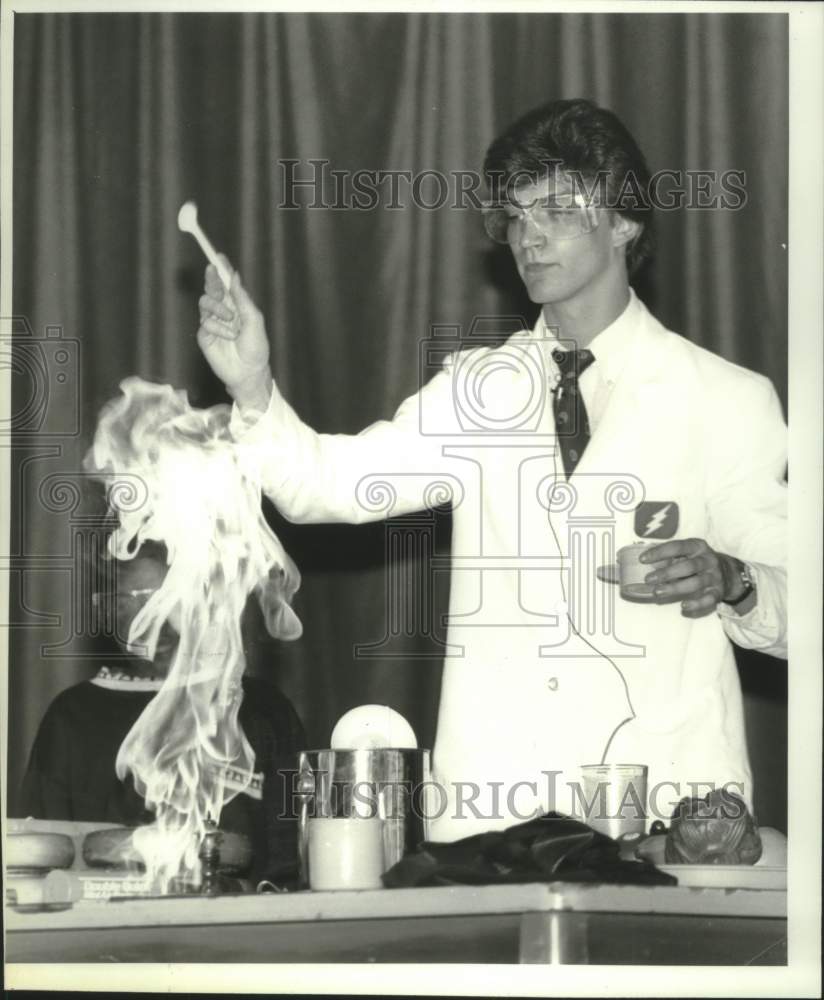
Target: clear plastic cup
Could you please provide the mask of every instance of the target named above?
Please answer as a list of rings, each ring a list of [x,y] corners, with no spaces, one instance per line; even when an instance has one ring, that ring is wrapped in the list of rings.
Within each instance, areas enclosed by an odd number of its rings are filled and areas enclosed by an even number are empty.
[[[640,562],[640,555],[649,548],[649,543],[638,542],[623,547],[617,551],[617,560],[619,573],[620,593],[623,598],[630,600],[651,600],[654,596],[654,585],[646,583],[645,579],[648,574],[659,568],[669,564],[668,560],[645,563]]]
[[[581,811],[578,818],[597,831],[616,839],[624,834],[641,835],[646,831],[647,783],[647,765],[625,764],[600,764],[581,766],[581,795],[575,812]]]

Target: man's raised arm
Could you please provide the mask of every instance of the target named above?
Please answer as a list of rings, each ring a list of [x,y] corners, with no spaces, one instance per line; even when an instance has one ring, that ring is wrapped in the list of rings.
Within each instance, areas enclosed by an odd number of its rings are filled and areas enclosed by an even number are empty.
[[[392,420],[379,420],[357,435],[319,434],[302,421],[282,396],[272,375],[269,362],[269,343],[262,314],[246,292],[234,270],[228,291],[212,265],[206,268],[205,291],[199,302],[201,322],[197,335],[199,345],[215,374],[221,378],[235,403],[230,430],[264,491],[287,519],[298,522],[363,522],[422,509],[425,505],[425,482],[443,477],[444,459],[437,439],[420,434],[420,408],[422,399],[449,407],[451,403],[451,379],[441,372],[419,393],[404,401]],[[383,479],[390,484],[394,502],[389,510],[362,499],[366,482]]]

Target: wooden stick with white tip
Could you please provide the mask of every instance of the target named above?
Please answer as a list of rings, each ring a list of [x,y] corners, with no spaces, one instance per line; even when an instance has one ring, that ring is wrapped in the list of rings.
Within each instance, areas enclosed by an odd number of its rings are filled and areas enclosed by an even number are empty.
[[[219,258],[214,247],[198,223],[196,204],[192,201],[187,201],[179,210],[177,221],[180,231],[190,233],[197,241],[208,260],[213,264],[227,291],[229,290],[231,283],[231,274]]]

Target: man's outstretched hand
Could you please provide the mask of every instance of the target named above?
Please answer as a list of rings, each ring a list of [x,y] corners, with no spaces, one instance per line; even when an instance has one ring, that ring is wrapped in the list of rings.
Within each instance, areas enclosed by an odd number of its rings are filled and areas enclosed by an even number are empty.
[[[208,265],[205,272],[205,290],[199,301],[201,323],[197,333],[198,344],[212,369],[241,408],[266,409],[271,391],[272,377],[269,365],[269,345],[262,314],[243,288],[238,274],[234,271],[226,258],[221,258],[232,275],[231,287],[227,293],[214,265]]]

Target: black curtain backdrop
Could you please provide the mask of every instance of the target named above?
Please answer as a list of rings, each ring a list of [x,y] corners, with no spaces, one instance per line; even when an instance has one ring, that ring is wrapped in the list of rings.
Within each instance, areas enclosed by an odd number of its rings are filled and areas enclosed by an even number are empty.
[[[664,323],[725,357],[770,376],[786,402],[788,19],[775,14],[19,14],[14,21],[14,314],[18,317],[13,381],[12,572],[10,622],[9,815],[17,814],[17,787],[41,713],[59,690],[93,674],[104,656],[81,567],[99,537],[93,495],[78,471],[100,407],[130,373],[186,388],[196,406],[227,401],[194,343],[203,261],[194,242],[175,228],[179,205],[194,198],[205,230],[233,261],[268,320],[274,370],[286,397],[317,430],[354,432],[393,411],[420,384],[419,349],[436,324],[470,333],[477,316],[535,316],[507,259],[487,246],[477,212],[454,207],[458,171],[478,171],[487,143],[516,116],[550,98],[586,96],[614,109],[634,133],[653,170],[704,171],[744,171],[747,202],[739,211],[682,210],[657,213],[658,254],[636,287]],[[410,718],[422,745],[432,745],[441,670],[437,642],[404,625],[416,600],[437,620],[446,611],[447,579],[435,573],[430,601],[420,539],[448,552],[449,520],[445,514],[365,527],[287,525],[273,512],[273,524],[305,576],[296,604],[306,630],[299,643],[262,645],[253,669],[273,674],[300,711],[314,745],[327,746],[332,724],[346,709],[366,701],[390,704]],[[741,656],[760,820],[786,827],[786,670],[777,660]],[[431,210],[413,205],[408,183],[379,188],[381,204],[362,210],[309,207],[313,201],[336,202],[333,171],[437,171],[449,180],[447,205]],[[306,179],[312,160],[325,160],[323,189],[288,190],[286,172]],[[387,569],[387,550],[407,556],[401,592]],[[430,205],[441,190],[431,174],[417,192]],[[371,657],[354,651],[372,644]]]

